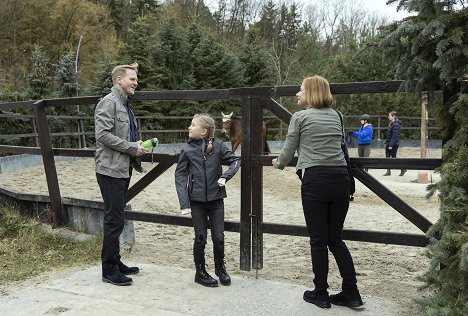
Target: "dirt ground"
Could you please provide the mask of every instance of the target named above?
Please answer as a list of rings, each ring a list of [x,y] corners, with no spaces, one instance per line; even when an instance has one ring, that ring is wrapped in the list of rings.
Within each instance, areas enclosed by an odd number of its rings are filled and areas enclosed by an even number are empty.
[[[387,298],[405,307],[408,315],[418,313],[413,299],[422,295],[417,288],[422,284],[415,278],[427,270],[429,262],[424,248],[347,241],[347,244],[353,257],[358,275],[358,285],[365,300],[366,294]],[[136,242],[131,251],[123,254],[123,258],[135,262],[192,267],[193,263],[192,251],[193,233],[191,228],[135,222]],[[264,268],[258,272],[259,278],[281,281],[313,287],[308,238],[265,234],[264,239]],[[300,183],[291,167],[281,170],[264,167],[264,222],[304,225],[300,195]],[[345,228],[354,229],[416,233],[422,232],[363,185],[357,181],[357,190],[345,223]],[[400,170],[393,170],[391,177],[383,177],[384,170],[375,169],[368,172],[380,181],[433,223],[438,219],[439,202],[437,198],[426,199],[426,185],[417,183],[418,171],[409,171],[402,177],[398,176]],[[82,159],[72,162],[57,162],[57,169],[62,196],[97,200],[101,198],[94,171],[94,160]],[[132,210],[172,214],[180,214],[173,176],[174,170],[174,166],[131,201]],[[0,174],[0,186],[22,192],[47,194],[47,188],[43,167],[39,166],[16,172]],[[228,196],[225,200],[226,220],[238,221],[240,212],[240,171],[227,185]],[[254,276],[256,271],[244,272],[239,270],[239,234],[226,232],[226,258],[228,270],[233,273]],[[331,290],[340,290],[341,281],[335,261],[330,254],[330,267],[329,282]],[[419,148],[400,148],[398,157],[420,157]],[[441,149],[430,149],[427,158],[441,158]],[[207,246],[207,261],[211,270],[212,247],[210,241]],[[370,157],[384,157],[383,150],[374,149]],[[429,171],[429,181],[438,182],[439,175]],[[131,183],[138,181],[142,175],[135,174]],[[351,148],[350,155],[357,156],[356,151]],[[145,168],[150,169],[151,165],[147,164]]]

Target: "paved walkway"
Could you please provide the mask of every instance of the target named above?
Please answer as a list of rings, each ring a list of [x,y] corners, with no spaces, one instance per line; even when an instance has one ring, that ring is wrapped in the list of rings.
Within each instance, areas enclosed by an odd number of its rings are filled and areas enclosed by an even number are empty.
[[[0,296],[0,315],[6,315],[146,315],[170,316],[179,315],[266,315],[270,316],[315,315],[337,316],[341,315],[378,316],[397,315],[401,313],[395,304],[382,298],[366,296],[362,297],[365,303],[363,308],[355,311],[345,307],[334,306],[330,309],[324,310],[303,301],[302,294],[306,288],[302,286],[232,275],[233,283],[229,287],[207,288],[193,282],[194,270],[175,267],[167,267],[148,264],[140,264],[141,272],[133,277],[134,282],[132,286],[120,287],[101,282],[100,275],[100,267],[95,266],[79,271],[64,271],[47,278],[39,278],[30,284],[8,289],[9,294]]]

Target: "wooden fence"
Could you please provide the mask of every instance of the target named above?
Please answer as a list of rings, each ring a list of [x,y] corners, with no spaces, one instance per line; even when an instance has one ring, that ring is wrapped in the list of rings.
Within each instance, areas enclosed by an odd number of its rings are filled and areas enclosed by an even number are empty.
[[[225,231],[240,232],[240,269],[263,268],[263,233],[301,236],[307,236],[307,231],[305,226],[263,222],[263,166],[270,166],[273,156],[262,154],[262,139],[253,135],[261,135],[264,107],[285,123],[289,123],[292,114],[274,99],[278,97],[295,96],[300,86],[282,86],[280,87],[265,87],[207,90],[142,92],[136,93],[135,100],[210,100],[217,99],[240,100],[242,107],[243,141],[241,155],[241,195],[240,222],[225,222]],[[74,149],[52,148],[51,137],[45,109],[49,107],[71,106],[98,103],[98,96],[42,100],[32,102],[8,103],[0,104],[0,110],[27,108],[33,109],[39,147],[6,146],[0,144],[0,152],[32,154],[42,154],[51,204],[51,223],[56,227],[67,223],[58,182],[54,156],[94,157],[94,149]],[[441,165],[442,159],[430,159],[402,158],[396,159],[374,158],[351,158],[351,162],[356,178],[417,227],[425,234],[432,223],[369,174],[362,168],[433,170]],[[429,242],[424,234],[414,234],[358,230],[343,230],[343,237],[348,240],[415,246],[424,246]],[[158,164],[129,189],[126,201],[130,201],[147,186],[178,161],[178,155],[156,154],[146,154],[142,157],[143,161],[155,160]],[[387,81],[383,82],[331,83],[332,94],[392,93],[400,91],[401,81]],[[183,216],[157,214],[147,212],[133,211],[125,214],[127,219],[157,223],[186,226],[192,226],[191,219]],[[297,158],[288,165],[295,166]]]

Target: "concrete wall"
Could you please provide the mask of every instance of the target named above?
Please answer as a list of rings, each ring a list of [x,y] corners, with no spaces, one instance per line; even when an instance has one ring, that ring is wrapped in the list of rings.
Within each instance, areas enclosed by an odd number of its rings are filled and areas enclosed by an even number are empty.
[[[2,157],[0,157],[0,173],[12,172],[15,171],[20,170],[24,168],[39,165],[43,165],[42,155],[29,155],[23,154],[21,155],[17,155]],[[54,161],[73,161],[79,159],[79,157],[74,157],[56,156]]]

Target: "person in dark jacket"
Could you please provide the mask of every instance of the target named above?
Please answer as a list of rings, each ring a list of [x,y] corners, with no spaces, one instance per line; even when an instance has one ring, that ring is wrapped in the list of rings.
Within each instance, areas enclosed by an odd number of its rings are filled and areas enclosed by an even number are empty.
[[[397,117],[397,112],[393,111],[389,113],[388,118],[390,122],[387,132],[385,144],[385,153],[387,158],[397,158],[397,151],[399,147],[400,137],[401,125],[401,121]],[[387,172],[383,176],[391,176],[391,170],[387,168]],[[403,176],[407,170],[403,168],[398,176]]]
[[[233,177],[240,167],[240,159],[219,140],[214,139],[215,121],[208,114],[195,114],[188,129],[190,141],[182,148],[175,174],[175,184],[181,209],[183,214],[191,213],[194,227],[195,235],[193,250],[194,260],[196,268],[195,282],[204,286],[213,287],[218,286],[218,281],[210,276],[205,269],[205,258],[204,254],[207,236],[207,224],[209,219],[210,224],[215,264],[215,273],[222,285],[229,285],[231,281],[230,277],[226,271],[224,257],[224,200],[226,196],[225,183]],[[223,173],[221,163],[229,164],[228,170]]]

